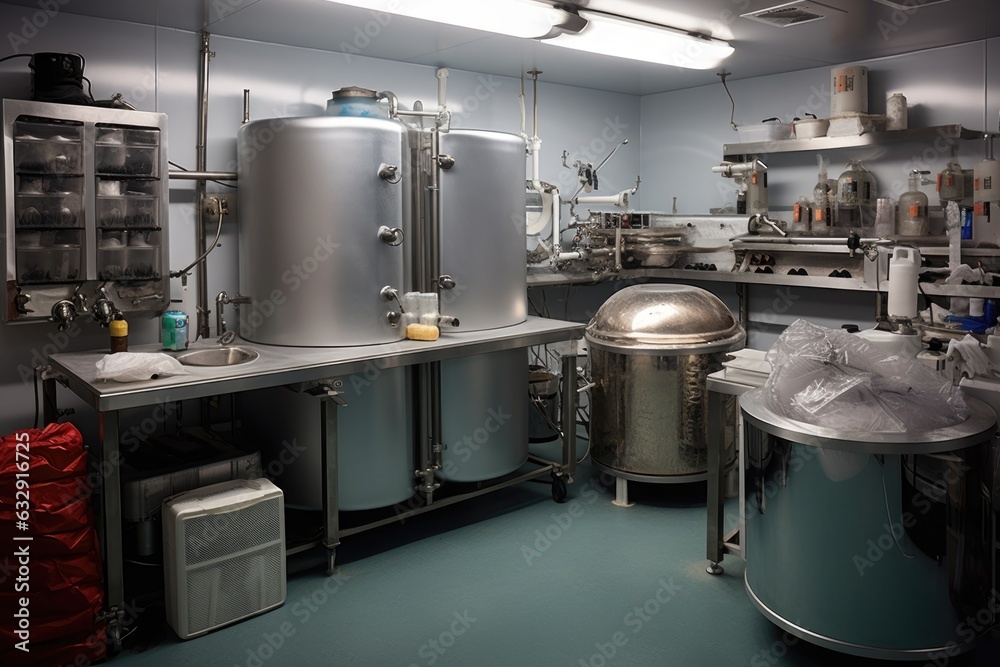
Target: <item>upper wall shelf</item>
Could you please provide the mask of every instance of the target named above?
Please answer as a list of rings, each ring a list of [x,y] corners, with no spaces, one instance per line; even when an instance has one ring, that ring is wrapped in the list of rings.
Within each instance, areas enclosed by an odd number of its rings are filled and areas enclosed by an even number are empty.
[[[876,132],[853,136],[805,138],[746,143],[724,144],[723,154],[727,158],[746,155],[762,155],[788,152],[815,151],[880,145],[905,142],[926,142],[941,139],[949,140],[982,138],[984,133],[968,129],[956,124],[911,129]]]

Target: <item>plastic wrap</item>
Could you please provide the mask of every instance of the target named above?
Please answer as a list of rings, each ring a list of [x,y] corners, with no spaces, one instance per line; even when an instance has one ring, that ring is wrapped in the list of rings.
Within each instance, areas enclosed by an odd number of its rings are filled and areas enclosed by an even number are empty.
[[[97,370],[96,379],[105,381],[110,380],[121,382],[143,381],[163,376],[189,374],[188,370],[176,359],[164,353],[145,353],[122,352],[106,355],[96,363]]]
[[[864,339],[841,330],[833,330],[798,319],[787,328],[768,352],[766,357],[773,370],[763,388],[770,409],[783,417],[824,427],[853,432],[890,432],[923,431],[951,426],[967,419],[969,413],[960,389],[951,385],[944,377],[912,358],[887,353]]]

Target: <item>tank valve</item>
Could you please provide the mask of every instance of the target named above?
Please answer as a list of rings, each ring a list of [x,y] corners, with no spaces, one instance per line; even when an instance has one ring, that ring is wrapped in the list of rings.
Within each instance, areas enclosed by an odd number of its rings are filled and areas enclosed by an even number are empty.
[[[403,242],[404,234],[401,228],[395,227],[390,227],[383,225],[378,230],[378,237],[381,242],[391,246],[398,246]]]
[[[386,315],[387,322],[390,327],[396,328],[400,324],[402,317],[401,313],[394,311],[389,311]]]
[[[455,160],[452,156],[445,154],[441,154],[436,156],[436,160],[441,169],[448,170],[452,168],[455,164]]]
[[[383,300],[390,302],[394,300],[399,301],[398,291],[390,286],[384,286],[380,291],[380,295]]]
[[[438,285],[440,289],[447,290],[453,289],[456,287],[456,283],[452,276],[445,274],[440,276],[437,280]]]
[[[394,184],[399,183],[401,179],[401,175],[398,166],[385,163],[381,163],[378,169],[377,174],[381,179],[389,183]]]

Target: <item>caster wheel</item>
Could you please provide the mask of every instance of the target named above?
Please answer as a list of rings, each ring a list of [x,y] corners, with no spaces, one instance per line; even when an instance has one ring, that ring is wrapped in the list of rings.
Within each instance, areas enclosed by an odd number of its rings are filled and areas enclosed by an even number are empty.
[[[555,502],[560,503],[565,503],[568,493],[568,489],[566,481],[564,477],[554,475],[552,482],[552,495]]]

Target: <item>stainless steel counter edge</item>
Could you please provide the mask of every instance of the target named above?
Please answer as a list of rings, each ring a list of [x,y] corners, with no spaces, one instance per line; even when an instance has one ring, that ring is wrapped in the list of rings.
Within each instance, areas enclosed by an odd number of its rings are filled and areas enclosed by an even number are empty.
[[[189,367],[191,374],[130,383],[102,382],[96,379],[96,362],[105,355],[104,351],[54,354],[50,361],[54,370],[63,376],[69,389],[98,411],[110,411],[202,397],[319,380],[367,371],[436,361],[582,338],[585,324],[530,316],[526,322],[514,326],[477,332],[456,333],[446,332],[435,342],[405,341],[381,345],[337,348],[305,348],[270,346],[238,341],[238,345],[259,351],[261,357],[250,363],[226,367]],[[155,352],[161,349],[156,345],[134,347],[132,351]],[[215,347],[213,341],[190,348]]]

